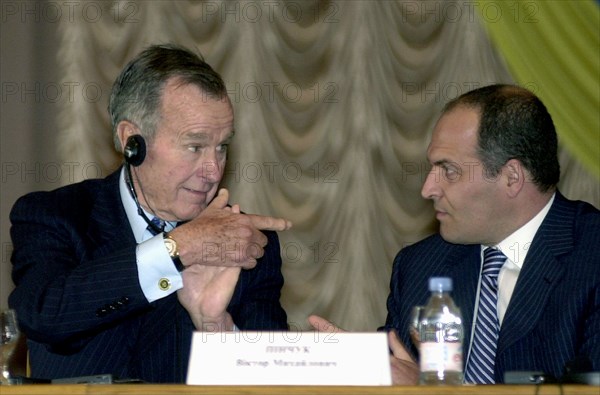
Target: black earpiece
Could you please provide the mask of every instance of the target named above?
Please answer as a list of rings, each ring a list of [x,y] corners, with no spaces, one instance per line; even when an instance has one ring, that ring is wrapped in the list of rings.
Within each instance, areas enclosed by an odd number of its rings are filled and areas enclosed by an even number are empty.
[[[151,222],[144,212],[139,202],[134,186],[131,167],[132,166],[136,167],[142,164],[145,158],[146,152],[146,145],[143,136],[136,134],[137,135],[132,135],[127,139],[123,154],[126,162],[125,169],[126,174],[125,181],[134,200],[138,210],[138,213],[144,220],[155,232],[157,234],[163,231]],[[142,188],[138,180],[140,189]]]
[[[145,158],[146,154],[146,146],[144,138],[140,134],[136,134],[129,137],[124,148],[124,157],[127,164],[131,165],[136,167],[142,164]]]
[[[144,220],[154,231],[157,234],[162,232],[163,230],[151,222],[144,212],[139,202],[134,186],[133,182],[131,166],[137,167],[143,163],[146,155],[146,148],[145,139],[139,134],[129,136],[128,138],[123,152],[126,164],[125,168],[126,174],[125,181],[134,200],[138,210],[138,213]],[[140,181],[138,180],[139,187],[142,188]],[[153,213],[154,211],[150,208]]]

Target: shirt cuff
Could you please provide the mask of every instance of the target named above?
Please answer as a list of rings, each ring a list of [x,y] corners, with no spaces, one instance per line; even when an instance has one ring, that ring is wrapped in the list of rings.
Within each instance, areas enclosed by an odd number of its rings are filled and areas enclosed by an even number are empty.
[[[138,276],[141,288],[149,303],[165,297],[184,287],[182,277],[175,267],[165,247],[163,240],[163,234],[161,233],[139,244],[136,249]]]

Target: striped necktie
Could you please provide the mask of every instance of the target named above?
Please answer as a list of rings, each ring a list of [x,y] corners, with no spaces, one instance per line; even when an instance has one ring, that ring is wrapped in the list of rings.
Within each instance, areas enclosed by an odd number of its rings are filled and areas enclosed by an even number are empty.
[[[152,221],[151,219],[151,224],[155,226],[153,226],[149,225],[146,229],[154,236],[164,231],[165,225],[165,221],[157,217],[153,217]],[[158,231],[154,228],[160,229],[160,231]]]
[[[484,252],[484,256],[478,309],[473,341],[468,362],[465,371],[465,382],[477,384],[491,384],[495,383],[494,372],[496,349],[499,330],[499,322],[497,312],[498,275],[503,265],[507,258],[501,251],[491,248],[486,248]]]

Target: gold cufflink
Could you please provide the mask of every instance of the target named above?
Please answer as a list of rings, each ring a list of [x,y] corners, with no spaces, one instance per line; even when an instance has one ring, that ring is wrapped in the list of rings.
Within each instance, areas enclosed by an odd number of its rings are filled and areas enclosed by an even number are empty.
[[[169,279],[165,278],[161,278],[158,283],[159,288],[164,291],[168,290],[171,288],[171,284]]]

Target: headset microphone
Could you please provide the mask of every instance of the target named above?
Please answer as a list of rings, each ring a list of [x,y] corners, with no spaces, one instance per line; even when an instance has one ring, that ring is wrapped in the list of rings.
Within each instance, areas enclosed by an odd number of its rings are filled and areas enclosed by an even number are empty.
[[[137,207],[138,213],[145,221],[152,230],[157,234],[164,231],[152,222],[145,214],[139,202],[133,183],[131,167],[132,166],[136,167],[142,164],[145,158],[146,152],[146,145],[143,136],[137,134],[129,137],[124,148],[124,156],[126,164],[125,166],[126,174],[126,183]]]

